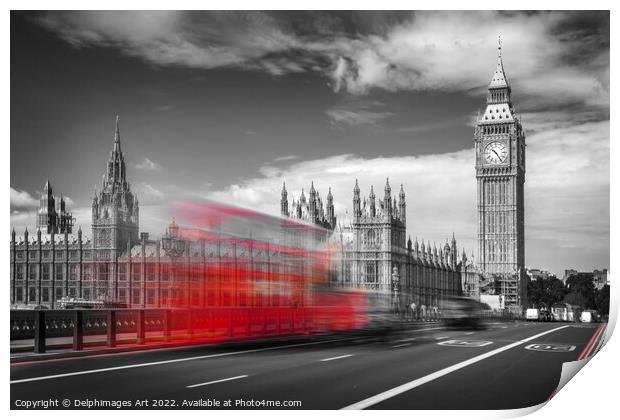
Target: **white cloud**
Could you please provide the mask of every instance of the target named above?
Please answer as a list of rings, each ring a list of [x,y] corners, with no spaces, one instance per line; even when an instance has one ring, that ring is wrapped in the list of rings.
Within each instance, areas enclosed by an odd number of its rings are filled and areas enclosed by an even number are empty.
[[[297,159],[299,157],[296,155],[287,155],[285,156],[281,156],[274,159],[274,162],[290,161],[291,160]]]
[[[164,104],[157,106],[156,109],[161,112],[166,112],[175,109],[175,105],[169,104]]]
[[[377,87],[391,91],[440,89],[451,91],[479,90],[490,80],[497,51],[496,46],[497,35],[502,34],[505,66],[509,79],[514,80],[515,91],[544,99],[550,103],[577,101],[604,105],[608,103],[608,59],[590,67],[567,64],[565,60],[580,44],[579,38],[568,40],[554,36],[554,30],[567,16],[562,13],[542,13],[529,15],[518,13],[427,12],[415,14],[413,18],[390,29],[385,36],[369,36],[359,42],[347,42],[342,54],[346,59],[339,57],[333,73],[335,90],[344,89],[354,93],[363,93]]]
[[[330,78],[334,90],[362,94],[376,87],[389,91],[439,89],[449,91],[477,92],[489,82],[496,56],[496,38],[501,33],[508,77],[515,81],[515,90],[521,95],[531,95],[547,103],[582,103],[606,107],[609,102],[609,52],[602,39],[571,32],[566,23],[576,15],[568,12],[511,13],[493,12],[417,12],[397,23],[387,20],[381,25],[381,15],[377,15],[374,30],[346,34],[338,25],[329,25],[329,15],[307,15],[308,25],[314,25],[313,30],[301,30],[281,14],[262,12],[119,12],[84,11],[44,13],[39,19],[42,24],[76,46],[97,45],[118,48],[127,55],[139,57],[157,65],[211,68],[232,66],[279,75],[295,72],[316,71]],[[590,55],[582,59],[585,50]]]
[[[27,226],[35,226],[36,224],[37,209],[40,202],[25,190],[18,190],[11,187],[10,194],[10,223],[12,228],[15,229],[18,234],[21,234]]]
[[[357,177],[363,195],[368,195],[372,183],[378,198],[382,198],[385,178],[389,177],[393,192],[403,183],[407,197],[408,234],[440,242],[455,231],[460,246],[466,247],[468,254],[476,246],[476,187],[473,148],[457,152],[437,155],[365,158],[352,155],[340,155],[322,159],[295,163],[285,168],[261,167],[261,176],[246,180],[210,194],[211,199],[236,204],[272,214],[278,214],[282,181],[286,181],[290,201],[299,196],[302,188],[308,191],[311,179],[322,196],[326,196],[328,187],[332,188],[337,215],[341,218],[352,209],[352,190]],[[609,121],[602,121],[552,129],[534,134],[528,138],[526,185],[526,228],[528,265],[548,265],[556,271],[563,269],[562,263],[568,260],[578,263],[589,264],[585,259],[593,257],[578,251],[585,244],[598,244],[608,249],[609,233]]]
[[[271,214],[279,214],[279,204],[282,181],[286,181],[290,200],[298,198],[302,188],[308,191],[312,179],[322,198],[326,196],[328,187],[332,188],[337,215],[342,218],[346,211],[351,211],[352,194],[355,178],[359,179],[362,194],[368,195],[372,183],[378,196],[382,198],[386,177],[389,177],[393,191],[397,192],[403,182],[408,198],[408,225],[410,234],[442,241],[454,230],[462,237],[467,236],[473,241],[474,232],[470,232],[474,218],[475,202],[475,191],[472,149],[443,155],[390,157],[367,159],[351,155],[340,155],[318,160],[295,163],[284,169],[268,167],[260,169],[263,176],[247,180],[239,184],[234,184],[223,190],[210,193],[209,198],[216,200],[240,205]]]
[[[375,125],[380,121],[394,115],[392,112],[378,112],[359,109],[351,109],[343,107],[335,107],[327,110],[326,113],[335,124],[360,125]]]
[[[89,206],[85,207],[70,208],[71,213],[72,212],[74,219],[74,233],[78,233],[77,232],[80,227],[86,236],[90,236],[90,229],[92,221],[92,208]]]
[[[249,13],[240,12],[226,13],[187,13],[176,11],[81,11],[77,12],[44,13],[39,20],[41,24],[57,33],[65,40],[76,46],[98,45],[118,48],[128,55],[140,57],[158,65],[179,65],[196,68],[212,68],[235,65],[262,70],[274,74],[279,74],[302,70],[296,63],[276,57],[269,59],[264,56],[275,52],[286,51],[299,45],[295,37],[280,30],[270,16],[261,12]]]
[[[15,190],[11,187],[11,207],[10,222],[11,226],[18,234],[22,234],[27,227],[31,233],[35,232],[37,221],[38,200],[33,199],[26,191],[20,191],[20,194],[26,199],[13,200]],[[91,224],[91,207],[83,207],[73,208],[74,201],[68,197],[64,197],[69,210],[75,219],[75,233],[80,225],[83,230]]]
[[[336,126],[349,125],[353,126],[362,125],[378,125],[379,122],[394,115],[392,112],[380,110],[385,107],[385,103],[378,101],[372,101],[355,98],[349,98],[341,104],[330,108],[325,111],[328,116],[331,120],[332,124]]]
[[[26,191],[22,190],[18,190],[11,187],[10,194],[10,204],[11,210],[19,210],[36,208],[39,203],[38,199],[34,198],[31,194]]]
[[[143,161],[135,165],[136,169],[148,171],[158,171],[162,170],[162,166],[157,163],[145,157]]]
[[[141,199],[147,200],[151,198],[160,198],[164,196],[163,192],[151,185],[144,182],[141,182],[138,189],[139,190],[138,194]]]

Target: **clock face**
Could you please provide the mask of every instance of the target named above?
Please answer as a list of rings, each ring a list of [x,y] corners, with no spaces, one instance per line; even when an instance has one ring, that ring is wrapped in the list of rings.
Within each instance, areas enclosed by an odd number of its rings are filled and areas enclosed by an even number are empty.
[[[505,144],[501,142],[492,142],[487,145],[484,152],[484,156],[487,163],[498,164],[505,162],[508,154],[507,148]]]
[[[102,229],[99,233],[98,242],[99,246],[105,247],[110,246],[111,242],[110,234],[109,230],[105,229]]]

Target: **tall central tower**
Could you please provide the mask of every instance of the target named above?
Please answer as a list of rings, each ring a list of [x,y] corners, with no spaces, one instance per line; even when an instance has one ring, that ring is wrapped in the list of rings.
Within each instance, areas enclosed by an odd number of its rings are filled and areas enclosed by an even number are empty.
[[[119,123],[117,117],[113,147],[107,165],[106,172],[103,177],[100,193],[95,192],[92,205],[92,229],[94,246],[97,251],[96,258],[101,259],[113,259],[124,252],[129,244],[138,243],[139,214],[138,199],[131,191],[130,186],[126,179],[126,168],[123,154],[121,150]]]
[[[525,304],[526,285],[523,274],[524,270],[524,193],[525,171],[525,136],[511,99],[511,88],[505,73],[502,58],[500,40],[496,68],[488,88],[485,113],[478,117],[474,135],[476,159],[478,225],[479,267],[487,276],[499,281],[500,288],[499,292],[504,295],[506,306],[519,307]]]

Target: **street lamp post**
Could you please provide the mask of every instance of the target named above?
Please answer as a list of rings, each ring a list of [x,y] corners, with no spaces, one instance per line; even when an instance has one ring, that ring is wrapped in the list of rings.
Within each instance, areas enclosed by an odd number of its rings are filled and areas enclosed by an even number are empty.
[[[394,309],[394,311],[400,315],[400,280],[397,266],[394,266],[392,272],[392,306]]]

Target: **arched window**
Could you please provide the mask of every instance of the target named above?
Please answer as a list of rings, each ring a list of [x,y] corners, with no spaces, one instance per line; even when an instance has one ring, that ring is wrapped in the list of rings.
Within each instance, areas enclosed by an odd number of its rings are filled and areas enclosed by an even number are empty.
[[[370,229],[369,229],[366,234],[366,240],[367,244],[372,246],[373,245],[376,243],[376,234],[374,230]]]

